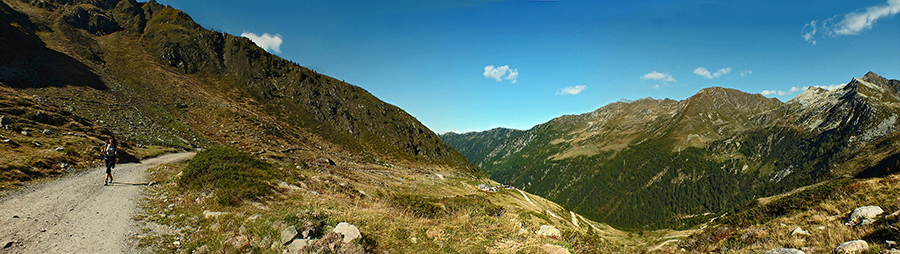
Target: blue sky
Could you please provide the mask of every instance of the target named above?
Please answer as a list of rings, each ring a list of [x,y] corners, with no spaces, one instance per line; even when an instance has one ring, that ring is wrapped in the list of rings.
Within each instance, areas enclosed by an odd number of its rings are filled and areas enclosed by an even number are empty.
[[[203,27],[249,37],[274,54],[365,89],[385,101],[403,108],[435,132],[482,130],[498,127],[527,129],[561,115],[586,113],[620,99],[658,98],[685,99],[705,87],[722,86],[788,101],[807,87],[841,85],[871,70],[890,79],[900,79],[900,0],[808,1],[759,0],[635,1],[482,1],[478,0],[406,1],[156,0],[187,12]]]

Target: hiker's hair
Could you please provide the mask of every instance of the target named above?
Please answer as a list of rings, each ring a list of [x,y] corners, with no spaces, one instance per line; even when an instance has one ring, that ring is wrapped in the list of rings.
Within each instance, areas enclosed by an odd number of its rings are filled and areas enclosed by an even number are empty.
[[[113,141],[111,142],[114,147],[118,147],[117,141],[114,135],[112,134],[110,134],[107,139],[107,141],[111,141],[109,140]]]

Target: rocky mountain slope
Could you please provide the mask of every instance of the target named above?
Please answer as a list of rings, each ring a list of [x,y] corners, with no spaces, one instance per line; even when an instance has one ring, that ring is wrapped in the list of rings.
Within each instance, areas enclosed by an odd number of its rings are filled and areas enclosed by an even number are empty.
[[[589,220],[550,201],[516,189],[500,188],[417,120],[399,108],[379,100],[361,88],[318,73],[265,52],[248,39],[205,29],[180,10],[151,1],[144,3],[128,0],[1,0],[0,13],[0,115],[12,122],[9,128],[0,128],[1,180],[6,186],[96,165],[95,152],[105,134],[116,134],[123,143],[123,152],[137,159],[175,150],[205,149],[197,155],[203,159],[151,168],[148,177],[159,184],[147,188],[147,198],[141,201],[143,234],[134,236],[144,247],[163,253],[226,252],[280,253],[299,250],[289,243],[309,242],[307,250],[326,248],[337,253],[493,253],[561,251],[589,252],[606,251],[621,252],[684,233],[661,231],[638,236]],[[350,243],[338,244],[328,232],[344,221],[358,229],[362,237]],[[282,242],[281,232],[292,227],[307,234],[298,233]]]
[[[28,93],[37,94],[55,104],[108,127],[114,132],[142,144],[176,145],[181,147],[202,146],[217,142],[234,143],[254,151],[284,157],[285,153],[316,150],[323,147],[335,155],[377,161],[412,161],[443,164],[473,172],[466,159],[446,145],[432,132],[403,110],[379,100],[363,89],[315,72],[265,52],[248,39],[205,29],[179,10],[153,2],[139,3],[132,1],[74,1],[9,1],[2,8],[4,42],[0,48],[0,82]]]
[[[629,228],[681,227],[694,225],[746,204],[755,198],[767,196],[836,177],[865,174],[882,174],[889,169],[877,165],[894,161],[898,152],[891,141],[897,136],[898,80],[888,80],[871,72],[834,91],[812,88],[787,103],[722,87],[707,88],[682,101],[645,99],[613,103],[590,113],[560,117],[525,131],[495,130],[477,133],[443,135],[444,140],[456,147],[494,179],[546,197],[594,219]]]

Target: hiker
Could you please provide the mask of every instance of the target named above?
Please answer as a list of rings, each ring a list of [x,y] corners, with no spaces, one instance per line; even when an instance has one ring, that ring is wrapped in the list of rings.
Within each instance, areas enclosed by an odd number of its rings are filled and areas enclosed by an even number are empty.
[[[112,168],[114,168],[117,156],[117,142],[114,136],[110,135],[107,140],[106,143],[101,150],[101,154],[103,154],[105,159],[106,171],[106,177],[104,181],[104,185],[108,185],[108,184],[112,183],[113,179],[111,172]]]

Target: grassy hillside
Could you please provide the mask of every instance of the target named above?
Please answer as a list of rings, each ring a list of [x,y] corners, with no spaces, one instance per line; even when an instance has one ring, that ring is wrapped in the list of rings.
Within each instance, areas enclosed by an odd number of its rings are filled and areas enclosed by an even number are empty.
[[[0,65],[6,85],[45,97],[48,101],[104,126],[128,140],[141,144],[152,144],[191,148],[223,143],[270,156],[312,159],[323,156],[322,152],[335,160],[366,160],[370,162],[440,164],[450,165],[470,174],[475,172],[464,158],[440,140],[438,136],[403,110],[379,100],[363,89],[315,72],[265,52],[247,39],[204,29],[183,12],[154,2],[112,1],[83,3],[75,1],[66,6],[65,1],[31,5],[25,2],[5,1],[4,31],[29,44],[2,44],[0,53],[5,59]],[[43,70],[61,70],[60,74],[44,73]],[[80,75],[86,78],[71,79]]]
[[[898,108],[893,101],[897,96],[898,82],[870,73],[838,90],[821,92],[809,91],[787,103],[731,89],[708,88],[682,101],[646,99],[613,103],[590,113],[557,118],[528,130],[509,135],[493,130],[479,133],[445,134],[444,139],[462,152],[495,180],[516,186],[559,203],[590,218],[624,228],[637,229],[693,227],[719,215],[741,207],[757,197],[767,196],[836,177],[852,176],[870,168],[886,168],[876,164],[900,152],[888,144],[898,129],[895,120]],[[873,158],[869,147],[881,147]]]
[[[160,166],[151,170],[150,177],[159,184],[149,189],[141,220],[150,230],[137,237],[155,251],[188,253],[197,250],[281,253],[286,246],[273,244],[284,227],[314,225],[314,237],[320,237],[338,222],[346,221],[358,226],[365,237],[341,250],[405,253],[540,253],[542,248],[560,248],[578,252],[632,252],[649,242],[667,240],[685,233],[665,231],[636,235],[594,222],[540,197],[514,189],[486,192],[477,189],[478,184],[499,185],[488,179],[439,138],[402,109],[383,102],[361,88],[315,72],[265,52],[247,39],[204,29],[183,12],[154,2],[61,0],[39,1],[1,0],[0,41],[10,37],[23,43],[0,43],[0,88],[7,90],[0,111],[14,121],[11,129],[0,129],[4,141],[2,156],[15,159],[0,166],[9,184],[64,172],[53,166],[62,161],[77,169],[94,164],[92,152],[106,133],[116,134],[122,141],[124,150],[136,159],[168,151],[204,148],[194,161],[185,164]],[[47,128],[68,136],[21,135],[21,130],[41,130]],[[544,225],[559,228],[561,235],[543,236],[535,233]],[[60,122],[43,123],[34,110]],[[34,141],[46,144],[43,148],[25,146]],[[64,146],[62,153],[46,147]]]

